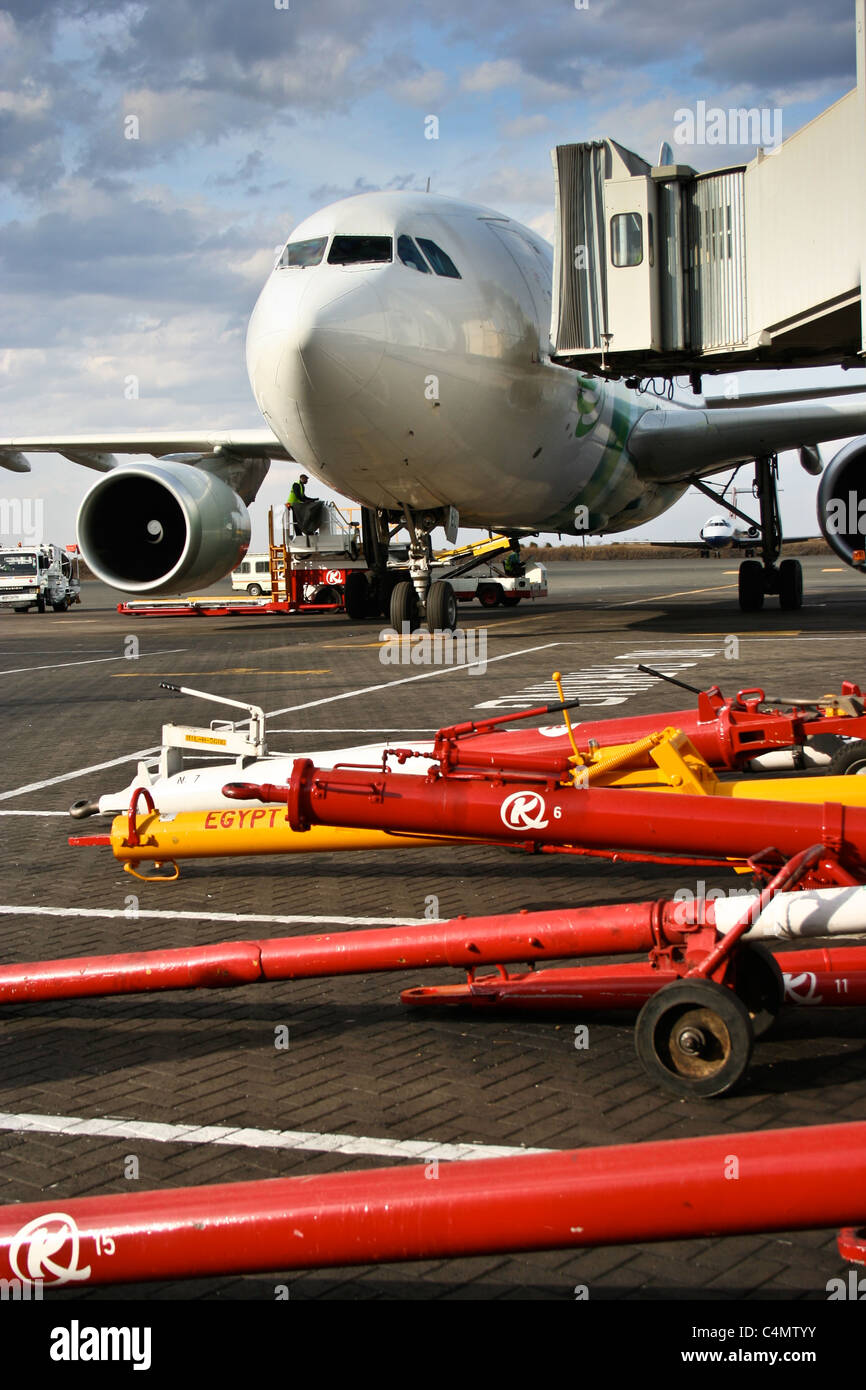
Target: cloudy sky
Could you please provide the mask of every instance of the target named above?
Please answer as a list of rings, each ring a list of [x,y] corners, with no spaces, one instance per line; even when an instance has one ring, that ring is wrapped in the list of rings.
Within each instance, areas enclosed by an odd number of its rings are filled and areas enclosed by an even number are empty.
[[[549,152],[553,144],[610,135],[654,162],[662,139],[673,141],[677,109],[696,104],[780,108],[786,136],[855,84],[853,0],[560,0],[210,0],[0,0],[0,434],[260,425],[243,364],[244,325],[279,244],[314,209],[349,193],[381,188],[422,188],[490,204],[552,237],[553,184]],[[94,475],[44,455],[29,478],[0,473],[4,497],[44,496],[47,539],[72,540],[76,508]],[[782,509],[788,530],[814,530],[814,486],[788,458]],[[695,496],[648,529],[655,537],[689,533],[708,515],[709,503]],[[679,146],[677,156],[702,169],[753,157],[749,147]],[[274,465],[254,510],[254,541],[262,540],[266,505],[286,497],[290,465]],[[427,115],[438,116],[439,139],[425,139]],[[128,399],[130,377],[138,381],[138,399]]]

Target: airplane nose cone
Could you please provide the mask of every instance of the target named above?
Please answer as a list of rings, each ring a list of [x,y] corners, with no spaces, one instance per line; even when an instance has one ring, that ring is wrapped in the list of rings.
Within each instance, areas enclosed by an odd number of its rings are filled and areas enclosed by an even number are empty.
[[[291,320],[287,323],[276,372],[276,386],[280,393],[302,405],[312,406],[348,399],[369,383],[377,371],[384,353],[385,318],[381,303],[374,287],[368,281],[335,285],[331,276],[318,278],[311,275]]]

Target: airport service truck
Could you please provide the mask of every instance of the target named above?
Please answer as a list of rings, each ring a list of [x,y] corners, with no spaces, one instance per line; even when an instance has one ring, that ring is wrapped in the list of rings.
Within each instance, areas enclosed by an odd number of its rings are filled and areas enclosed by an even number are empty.
[[[35,606],[38,612],[44,612],[49,606],[56,612],[65,612],[71,605],[80,601],[80,583],[77,551],[64,550],[59,546],[51,544],[28,545],[22,543],[7,547],[0,547],[0,609],[23,612]]]

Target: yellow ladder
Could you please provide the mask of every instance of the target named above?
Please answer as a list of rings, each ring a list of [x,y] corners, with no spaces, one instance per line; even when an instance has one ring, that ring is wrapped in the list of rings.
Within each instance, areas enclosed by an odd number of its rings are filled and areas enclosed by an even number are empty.
[[[274,527],[274,509],[270,507],[268,515],[269,557],[269,570],[272,602],[289,602],[289,586],[290,550],[286,533],[285,515],[283,519],[283,534],[281,543],[275,542]]]

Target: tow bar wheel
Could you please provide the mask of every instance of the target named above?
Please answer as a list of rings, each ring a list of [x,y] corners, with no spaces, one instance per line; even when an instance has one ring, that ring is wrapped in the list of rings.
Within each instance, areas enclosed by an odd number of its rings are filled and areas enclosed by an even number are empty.
[[[769,1031],[783,1005],[785,992],[783,975],[772,953],[760,945],[751,944],[737,948],[735,992],[745,1006],[750,1018],[754,1038],[761,1038]]]
[[[747,1007],[732,990],[711,981],[680,981],[663,987],[646,1003],[638,1016],[635,1033],[637,1054],[649,1076],[674,1094],[682,1096],[711,1097],[727,1093],[740,1081],[750,1061],[754,1034]]]

